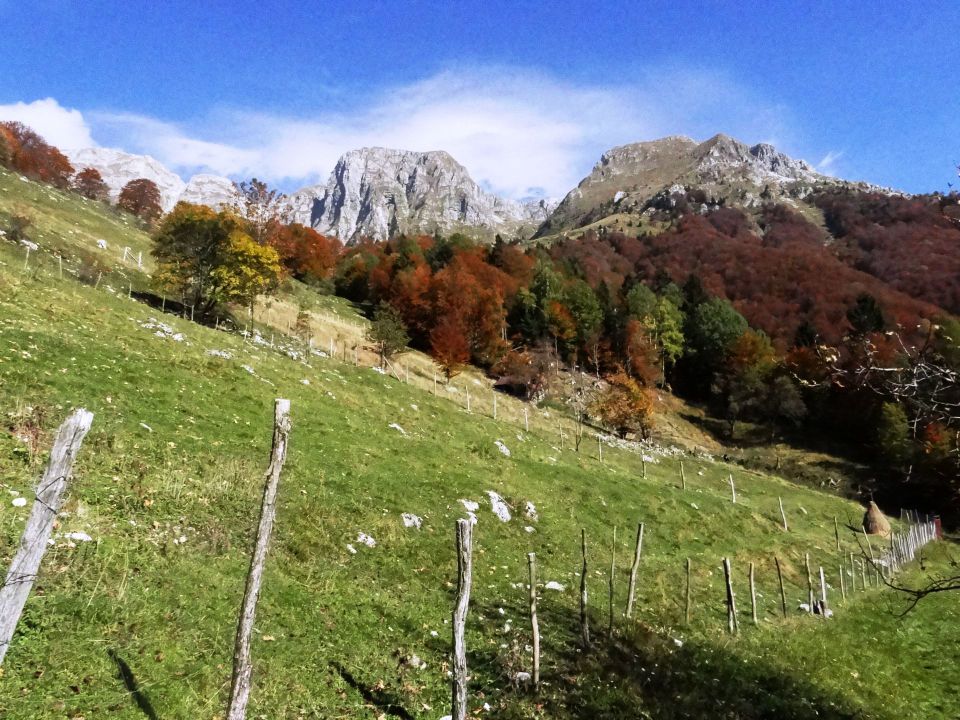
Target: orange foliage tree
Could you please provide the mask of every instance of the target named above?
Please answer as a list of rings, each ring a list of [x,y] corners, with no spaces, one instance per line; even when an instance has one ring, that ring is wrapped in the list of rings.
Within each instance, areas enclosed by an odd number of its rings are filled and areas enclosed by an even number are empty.
[[[608,385],[599,393],[590,410],[603,424],[612,429],[623,438],[629,433],[640,433],[643,438],[647,438],[652,427],[653,401],[650,391],[644,388],[634,379],[625,373],[619,372],[606,378]]]
[[[109,193],[109,189],[98,170],[91,167],[79,171],[73,179],[72,186],[75,191],[82,196],[92,200],[102,201],[107,199]]]
[[[11,167],[29,178],[50,184],[62,189],[67,188],[74,169],[67,158],[55,147],[49,144],[38,134],[20,122],[2,122],[0,126],[2,133],[2,144],[5,148],[4,154],[9,156],[8,162]]]
[[[129,181],[121,190],[117,203],[119,207],[149,223],[153,222],[159,218],[162,213],[161,196],[157,185],[151,180],[144,178],[140,178]]]
[[[462,367],[470,358],[470,347],[467,341],[465,333],[461,324],[455,316],[448,315],[441,320],[430,333],[430,353],[442,370],[448,381],[458,373]]]

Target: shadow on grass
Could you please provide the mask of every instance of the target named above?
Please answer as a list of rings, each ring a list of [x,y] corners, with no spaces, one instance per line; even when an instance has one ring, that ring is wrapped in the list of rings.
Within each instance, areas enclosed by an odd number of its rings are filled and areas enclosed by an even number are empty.
[[[137,706],[145,716],[151,720],[158,720],[157,714],[145,693],[141,690],[133,673],[129,666],[114,650],[110,649],[107,653],[111,659],[116,664],[119,677],[124,684]]]
[[[331,666],[341,677],[346,683],[359,692],[365,702],[376,707],[383,713],[406,720],[413,720],[413,716],[401,705],[397,701],[395,697],[384,691],[365,685],[356,679],[347,669],[337,662],[332,662]]]
[[[542,669],[542,687],[537,697],[527,693],[528,699],[542,710],[544,717],[605,719],[642,717],[660,720],[700,719],[773,720],[854,720],[865,717],[864,711],[847,699],[809,681],[802,668],[784,669],[750,657],[745,651],[735,654],[736,640],[731,645],[691,640],[678,645],[673,639],[639,623],[627,629],[620,626],[611,640],[606,637],[606,623],[591,617],[592,644],[586,651],[579,647],[579,617],[569,611],[540,611],[541,629],[550,627],[552,637],[545,638],[544,659],[550,664]],[[482,648],[469,654],[470,669],[494,684],[504,682],[503,659],[492,649]],[[569,641],[559,648],[555,643],[558,627]],[[504,717],[526,717],[518,707],[509,709]],[[884,717],[873,708],[870,717]],[[490,613],[493,608],[479,608],[480,612]]]

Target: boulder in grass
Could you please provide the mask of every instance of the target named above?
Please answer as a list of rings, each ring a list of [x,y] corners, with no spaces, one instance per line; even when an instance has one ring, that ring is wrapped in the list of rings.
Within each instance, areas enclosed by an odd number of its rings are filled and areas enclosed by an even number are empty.
[[[870,501],[869,506],[864,516],[863,525],[867,533],[871,535],[878,535],[882,537],[889,537],[891,533],[891,525],[874,501]]]

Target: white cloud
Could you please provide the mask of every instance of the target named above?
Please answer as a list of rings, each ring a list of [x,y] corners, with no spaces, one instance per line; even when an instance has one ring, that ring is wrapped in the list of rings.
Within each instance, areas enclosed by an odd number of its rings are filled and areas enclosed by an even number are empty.
[[[95,136],[105,144],[150,155],[184,175],[202,170],[239,178],[255,175],[293,190],[302,184],[325,180],[340,154],[362,146],[381,146],[414,150],[445,150],[466,167],[473,178],[491,190],[514,197],[540,192],[560,196],[578,183],[605,150],[616,145],[675,133],[703,139],[721,131],[750,142],[770,138],[788,152],[794,135],[787,110],[756,97],[725,76],[712,71],[666,68],[640,76],[627,75],[604,86],[573,83],[544,73],[508,67],[453,68],[369,98],[359,98],[356,107],[346,111],[319,110],[309,118],[293,118],[241,109],[216,109],[198,120],[173,123],[126,112],[93,111],[86,114]],[[87,128],[77,111],[65,111]]]
[[[89,126],[79,110],[64,108],[53,97],[27,103],[19,102],[0,106],[0,121],[18,121],[28,126],[38,133],[49,143],[61,149],[78,149],[94,145]]]
[[[820,172],[827,175],[834,175],[836,162],[844,156],[844,151],[836,151],[830,150],[816,165],[816,169]]]

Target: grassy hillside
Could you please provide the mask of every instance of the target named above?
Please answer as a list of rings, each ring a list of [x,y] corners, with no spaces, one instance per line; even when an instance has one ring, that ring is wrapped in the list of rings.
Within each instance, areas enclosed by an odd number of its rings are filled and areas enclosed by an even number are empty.
[[[258,613],[251,718],[439,718],[449,712],[447,666],[455,571],[453,524],[466,513],[460,499],[478,501],[473,597],[468,622],[471,707],[481,717],[927,718],[948,716],[960,703],[952,668],[959,661],[960,604],[954,596],[932,596],[902,620],[894,615],[903,604],[888,591],[857,592],[828,622],[794,611],[805,595],[804,553],[838,586],[833,521],[858,526],[861,509],[842,499],[698,456],[655,455],[642,479],[639,453],[607,445],[600,463],[593,433],[580,453],[558,448],[555,415],[535,411],[527,433],[514,405],[493,420],[482,403],[467,414],[460,396],[312,354],[306,363],[274,348],[159,313],[118,293],[81,284],[46,256],[23,272],[23,249],[0,241],[0,487],[0,560],[6,567],[29,510],[10,503],[15,494],[30,496],[53,431],[71,408],[83,406],[95,412],[94,425],[79,458],[69,500],[0,677],[0,718],[218,718],[223,712],[230,673],[233,638],[270,442],[273,397],[292,399],[291,449],[281,483],[277,524]],[[96,252],[96,239],[146,250],[147,237],[103,209],[0,175],[0,211],[7,211],[10,195],[34,208],[41,247],[72,249],[77,262]],[[514,672],[529,669],[526,557],[536,551],[541,583],[559,582],[564,590],[540,589],[544,688],[536,698],[513,686]],[[595,644],[588,653],[577,648],[579,529],[586,528],[590,551],[590,602]],[[636,522],[646,523],[635,619],[622,618]],[[733,560],[742,634],[726,635],[721,558]],[[607,583],[613,528],[617,526],[614,636],[606,639]],[[752,627],[745,579],[748,563],[756,562],[761,624]],[[693,621],[683,624],[684,563],[693,562]],[[773,556],[784,565],[790,617],[781,620]],[[498,492],[513,511],[509,523],[494,516],[486,491]],[[942,544],[929,551],[927,569],[945,568],[950,547]],[[777,497],[782,497],[792,529],[781,530]],[[401,512],[421,516],[421,529],[404,527]],[[727,475],[736,475],[738,503],[730,503]],[[844,530],[844,551],[858,548],[851,532]],[[352,322],[344,305],[323,309]],[[73,215],[89,229],[71,235]],[[374,548],[357,541],[362,531],[376,540]],[[527,501],[536,506],[537,520],[524,516]],[[65,536],[79,531],[90,536],[89,543]],[[688,489],[678,486],[682,458]],[[411,667],[413,654],[427,666]]]

